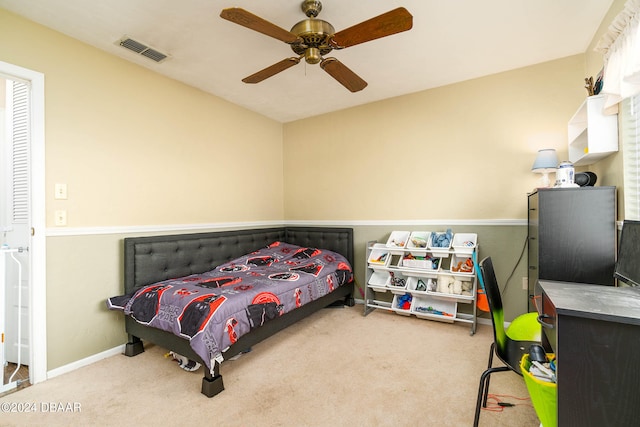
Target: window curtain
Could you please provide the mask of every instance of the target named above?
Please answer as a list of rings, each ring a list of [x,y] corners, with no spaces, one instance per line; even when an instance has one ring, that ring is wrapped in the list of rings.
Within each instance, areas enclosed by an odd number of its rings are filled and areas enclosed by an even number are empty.
[[[628,0],[625,4],[623,11],[615,18],[604,37],[600,41],[596,49],[604,54],[603,85],[601,92],[606,96],[604,110],[617,104],[624,99],[640,94],[640,0]]]
[[[625,99],[621,104],[621,109],[620,120],[623,157],[624,181],[624,202],[625,209],[624,218],[636,220],[640,220],[640,94],[633,97]]]

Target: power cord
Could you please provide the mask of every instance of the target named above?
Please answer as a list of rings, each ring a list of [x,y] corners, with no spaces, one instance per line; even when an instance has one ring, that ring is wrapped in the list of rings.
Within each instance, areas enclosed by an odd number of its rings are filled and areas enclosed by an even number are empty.
[[[487,406],[481,409],[492,412],[502,412],[506,408],[510,407],[523,406],[527,406],[532,407],[529,397],[522,398],[508,395],[492,394],[487,395]],[[502,398],[514,399],[521,402],[517,403],[513,403],[502,400]]]
[[[508,284],[514,275],[518,265],[519,265],[522,260],[528,241],[528,233],[525,238],[523,247],[518,259],[511,272],[509,276],[505,282],[502,293],[503,297],[506,293],[508,289]]]

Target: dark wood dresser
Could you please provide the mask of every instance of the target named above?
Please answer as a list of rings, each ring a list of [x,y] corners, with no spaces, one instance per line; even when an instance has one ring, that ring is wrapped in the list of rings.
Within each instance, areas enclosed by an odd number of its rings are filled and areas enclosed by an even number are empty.
[[[528,196],[528,257],[529,311],[535,311],[532,301],[536,283],[539,279],[605,285],[614,285],[613,271],[615,266],[617,233],[616,222],[616,187],[582,187],[580,188],[545,188],[536,190]]]

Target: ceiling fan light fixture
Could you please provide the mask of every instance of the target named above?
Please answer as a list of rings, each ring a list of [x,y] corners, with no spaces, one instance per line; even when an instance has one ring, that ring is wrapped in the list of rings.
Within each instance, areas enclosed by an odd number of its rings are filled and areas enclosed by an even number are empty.
[[[305,54],[305,61],[309,64],[315,64],[319,63],[322,59],[322,57],[318,48],[310,47],[306,49]]]

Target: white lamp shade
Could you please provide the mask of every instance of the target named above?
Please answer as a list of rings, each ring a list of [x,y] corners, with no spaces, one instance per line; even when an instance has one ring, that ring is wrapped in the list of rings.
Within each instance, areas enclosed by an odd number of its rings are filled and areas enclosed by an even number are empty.
[[[557,155],[555,149],[543,149],[538,151],[538,153],[532,167],[532,171],[539,173],[545,173],[553,172],[557,168],[558,164],[558,160]]]

